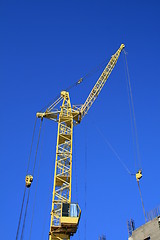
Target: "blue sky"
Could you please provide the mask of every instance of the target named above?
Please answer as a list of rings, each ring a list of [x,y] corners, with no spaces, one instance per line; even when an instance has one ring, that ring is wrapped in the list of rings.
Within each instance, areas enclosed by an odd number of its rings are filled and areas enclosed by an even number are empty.
[[[127,56],[132,88],[141,158],[142,162],[143,177],[141,181],[141,188],[146,211],[153,209],[160,204],[159,184],[160,154],[159,147],[160,125],[160,97],[159,92],[160,86],[159,75],[160,35],[159,27],[160,23],[160,3],[156,1],[82,1],[6,1],[0,0],[0,82],[1,132],[0,136],[1,202],[0,206],[1,218],[1,239],[15,239],[23,193],[25,176],[36,112],[57,96],[61,90],[65,89],[105,60],[109,60],[122,43],[126,45]],[[131,172],[135,171],[134,155],[129,112],[123,55],[121,55],[115,68],[100,95],[80,125],[75,127],[74,132],[75,140],[73,154],[73,187],[72,197],[73,201],[78,201],[82,209],[82,216],[79,228],[79,233],[72,239],[98,239],[99,235],[106,234],[107,240],[126,239],[128,238],[126,221],[130,218],[134,219],[137,227],[144,223],[144,218],[136,180],[127,173],[97,130],[98,128],[112,145]],[[49,228],[57,128],[56,123],[45,120],[44,122],[38,155],[40,165],[36,205],[31,239],[47,239]],[[72,104],[83,103],[97,79],[100,72],[85,80],[80,86],[71,90],[70,95]],[[31,220],[35,189],[38,173],[38,162],[37,162],[34,182],[31,192],[25,230],[24,239],[28,239]],[[32,165],[34,159],[38,130],[37,125],[32,157]],[[85,148],[87,152],[87,158],[85,158]],[[85,195],[85,185],[88,189]]]

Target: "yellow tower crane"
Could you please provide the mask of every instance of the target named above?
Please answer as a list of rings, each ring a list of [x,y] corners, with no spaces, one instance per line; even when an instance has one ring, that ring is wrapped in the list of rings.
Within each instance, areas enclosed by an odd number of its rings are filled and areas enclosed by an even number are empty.
[[[72,106],[70,101],[69,92],[65,91],[62,91],[60,96],[51,106],[47,108],[45,112],[38,112],[37,117],[42,119],[45,118],[58,122],[57,144],[56,148],[56,152],[55,171],[54,176],[53,195],[51,213],[51,217],[49,237],[50,240],[69,240],[72,235],[76,233],[81,214],[81,210],[78,204],[71,203],[71,193],[72,171],[72,148],[73,130],[73,126],[79,124],[84,116],[85,116],[94,102],[98,96],[108,78],[112,71],[119,57],[121,52],[125,46],[123,43],[117,51],[112,57],[94,86],[84,104],[80,106]],[[62,101],[62,104],[58,110],[56,109]],[[81,78],[80,82],[83,80]]]

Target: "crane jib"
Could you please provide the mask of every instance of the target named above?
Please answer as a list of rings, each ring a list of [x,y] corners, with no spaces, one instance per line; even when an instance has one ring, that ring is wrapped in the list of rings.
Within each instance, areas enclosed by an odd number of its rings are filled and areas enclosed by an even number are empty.
[[[81,110],[81,114],[82,118],[85,116],[94,102],[95,100],[98,96],[104,85],[111,73],[113,69],[116,64],[122,50],[124,49],[125,45],[123,44],[122,43],[120,47],[117,51],[111,58],[111,59],[104,70],[94,86],[85,102],[82,106]]]

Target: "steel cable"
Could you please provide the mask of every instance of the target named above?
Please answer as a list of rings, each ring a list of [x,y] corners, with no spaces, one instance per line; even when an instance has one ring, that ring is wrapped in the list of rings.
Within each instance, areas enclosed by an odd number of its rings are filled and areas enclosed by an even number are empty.
[[[27,167],[27,171],[25,172],[27,172],[26,176],[28,173],[30,162],[31,156],[33,144],[35,132],[37,120],[37,117],[35,120],[33,133],[32,138],[31,146],[30,150],[28,163]]]
[[[137,154],[137,159],[138,157],[137,161],[139,164],[139,168],[141,168],[141,162],[139,146],[138,139],[137,129],[136,122],[134,106],[133,102],[133,98],[131,86],[129,71],[128,66],[126,54],[125,50],[124,53],[124,57],[126,69],[125,74],[126,72],[126,80],[128,79],[127,89],[128,91],[128,98],[130,110],[130,114],[132,130],[133,140],[133,145],[134,143],[134,130],[135,132],[135,138]],[[146,215],[145,211],[144,204],[140,187],[139,182],[139,180],[137,180],[138,186],[139,191],[142,205],[145,221],[146,223],[147,221]],[[136,166],[136,157],[135,159],[135,168]],[[132,114],[131,112],[131,107],[132,109]],[[132,116],[133,114],[133,119],[132,121]]]
[[[21,208],[19,219],[18,224],[16,236],[16,240],[18,239],[19,231],[21,223],[22,216],[24,204],[25,199],[26,187],[25,185],[25,187],[23,197]],[[33,143],[35,132],[36,125],[37,121],[37,117],[34,124],[34,127],[32,137],[30,151],[28,161],[26,175],[28,174],[29,167],[30,163],[31,155],[33,144]]]
[[[26,185],[25,187],[23,197],[21,208],[19,219],[17,231],[16,236],[16,240],[18,239],[19,231],[20,226],[21,222],[22,215],[24,203],[26,190]]]
[[[34,174],[36,163],[38,150],[40,137],[42,125],[43,119],[41,119],[40,127],[39,132],[37,145],[36,150],[35,159],[33,169],[32,176],[34,176]]]
[[[135,134],[135,139],[137,151],[137,157],[139,161],[139,166],[141,169],[141,162],[140,153],[138,139],[137,129],[136,122],[135,113],[133,101],[133,97],[132,92],[131,85],[129,72],[127,60],[126,53],[124,52],[126,66],[126,70],[128,78],[129,91],[130,95],[130,100],[132,109],[133,117],[134,128]]]
[[[82,77],[78,80],[65,89],[64,91],[68,91],[82,83],[84,80],[85,79],[92,76],[93,75],[97,72],[103,67],[105,67],[105,66],[107,62],[107,60],[104,60],[103,62],[96,67],[94,68],[89,72]],[[55,98],[46,105],[39,111],[42,112],[45,110],[54,102],[60,97],[60,94],[58,94]]]
[[[146,215],[145,211],[144,204],[141,191],[139,183],[139,181],[137,181],[140,195],[142,204],[143,211],[145,220],[146,223],[147,221]]]
[[[137,169],[136,154],[135,150],[135,146],[134,131],[133,120],[132,116],[131,101],[129,91],[129,89],[127,75],[126,67],[125,62],[125,56],[126,52],[124,50],[124,63],[125,71],[126,81],[127,91],[128,101],[129,107],[130,117],[131,127],[132,137],[134,154],[135,168],[135,172]]]
[[[20,240],[24,239],[23,238],[24,231],[26,218],[27,214],[28,205],[29,201],[30,192],[30,188],[29,187],[27,201],[26,206],[24,218],[22,229]]]
[[[135,175],[134,173],[131,173],[131,172],[126,165],[122,160],[116,151],[106,138],[104,136],[100,130],[97,126],[95,126],[97,130],[104,140],[105,142],[109,147],[119,161],[128,174],[136,176]]]
[[[36,186],[34,200],[32,214],[31,224],[30,229],[29,240],[31,239],[31,235],[32,231],[33,221],[35,209],[36,202],[36,198],[38,186],[39,175],[40,169],[41,155],[40,153],[39,162],[38,170],[37,179]],[[43,133],[42,135],[42,141],[41,139],[42,144],[40,145],[42,146],[43,142]],[[41,152],[42,151],[42,147],[41,148]],[[42,128],[44,129],[44,127]],[[44,132],[44,130],[42,131]]]
[[[23,238],[24,231],[26,219],[28,207],[30,193],[30,189],[29,187],[27,201],[26,205],[24,218],[23,223],[21,235],[21,238],[20,239],[22,240]],[[41,120],[39,132],[37,145],[35,157],[33,171],[32,176],[34,176],[34,174],[36,162],[38,149],[40,137],[42,124],[42,118]]]

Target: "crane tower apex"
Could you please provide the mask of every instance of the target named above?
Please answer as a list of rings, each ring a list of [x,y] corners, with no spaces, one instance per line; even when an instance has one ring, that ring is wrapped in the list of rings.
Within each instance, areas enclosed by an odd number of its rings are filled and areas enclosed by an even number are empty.
[[[125,44],[121,44],[120,48],[122,51],[125,47]]]

